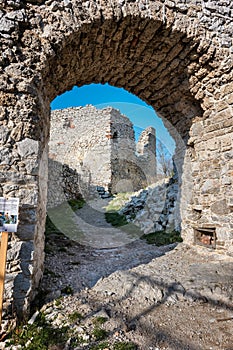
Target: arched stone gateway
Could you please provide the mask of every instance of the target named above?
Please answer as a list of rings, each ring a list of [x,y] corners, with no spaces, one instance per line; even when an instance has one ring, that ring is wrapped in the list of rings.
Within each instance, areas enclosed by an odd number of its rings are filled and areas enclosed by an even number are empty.
[[[96,1],[66,0],[61,1],[41,0],[20,1],[2,0],[0,4],[1,70],[0,116],[1,130],[1,196],[20,197],[20,224],[18,232],[11,238],[8,259],[8,275],[6,287],[6,304],[9,313],[13,303],[19,315],[26,312],[42,275],[44,252],[44,228],[46,211],[47,163],[47,147],[49,134],[50,102],[58,95],[73,87],[91,83],[108,83],[117,87],[122,87],[138,96],[152,106],[164,120],[170,132],[177,142],[177,162],[180,175],[181,194],[180,211],[182,222],[182,234],[185,242],[193,245],[195,233],[209,229],[211,236],[217,235],[216,247],[224,252],[233,253],[233,192],[232,188],[233,170],[233,119],[232,114],[233,92],[232,21],[233,5],[230,0],[220,1],[192,0],[188,2],[179,0],[135,0],[100,0]]]

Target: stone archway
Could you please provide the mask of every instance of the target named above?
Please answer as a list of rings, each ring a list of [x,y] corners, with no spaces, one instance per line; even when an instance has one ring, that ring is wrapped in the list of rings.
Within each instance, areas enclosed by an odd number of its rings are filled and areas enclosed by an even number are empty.
[[[19,232],[11,239],[8,261],[9,279],[6,288],[7,303],[11,306],[13,298],[19,316],[27,310],[43,272],[44,227],[46,211],[47,161],[47,148],[49,129],[50,102],[58,95],[76,85],[107,82],[113,86],[122,87],[138,96],[156,109],[159,115],[164,118],[170,132],[177,142],[177,155],[180,171],[182,168],[180,210],[182,219],[183,237],[186,243],[192,244],[194,240],[194,229],[209,228],[216,230],[218,248],[226,252],[232,252],[233,233],[232,224],[232,161],[233,155],[232,132],[232,65],[231,20],[227,7],[219,5],[217,1],[201,4],[194,0],[188,5],[178,1],[92,1],[84,2],[76,0],[58,2],[54,1],[32,0],[22,3],[7,1],[1,7],[1,39],[2,45],[1,70],[1,168],[2,174],[1,195],[20,197],[21,208]]]

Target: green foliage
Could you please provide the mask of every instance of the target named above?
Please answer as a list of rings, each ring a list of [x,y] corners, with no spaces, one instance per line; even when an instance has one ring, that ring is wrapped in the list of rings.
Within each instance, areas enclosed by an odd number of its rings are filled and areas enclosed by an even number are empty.
[[[140,238],[146,240],[148,244],[154,244],[157,246],[167,245],[173,243],[182,242],[183,240],[181,237],[179,232],[177,231],[168,232],[164,231],[157,231],[152,233],[146,234],[145,234]]]
[[[90,349],[91,350],[102,350],[109,347],[109,346],[108,342],[103,342],[97,345],[93,345]]]
[[[94,327],[93,334],[94,336],[97,341],[100,340],[104,340],[108,335],[107,331],[98,327],[96,327],[95,329]]]
[[[6,344],[13,345],[21,345],[22,349],[33,350],[47,350],[52,345],[64,345],[68,338],[68,333],[67,335],[68,328],[66,327],[59,328],[54,328],[47,322],[43,313],[40,313],[37,318],[33,325],[28,324],[24,326],[20,326],[15,329],[9,336],[11,340]]]
[[[106,212],[105,214],[105,218],[108,223],[111,223],[112,226],[119,227],[123,226],[128,224],[128,223],[124,215],[121,215],[117,212]]]
[[[97,316],[99,317],[95,317],[94,321],[93,319],[93,324],[97,326],[104,324],[108,319],[107,318],[102,316]]]
[[[132,192],[126,192],[124,193],[117,193],[114,197],[108,204],[106,208],[106,210],[107,212],[118,211],[124,207],[125,205],[130,199],[133,194]]]
[[[75,211],[82,208],[84,206],[85,202],[86,201],[82,198],[78,198],[80,199],[72,199],[68,200],[68,204],[69,204],[73,211]]]
[[[55,302],[54,302],[56,307],[59,307],[62,303],[62,297],[60,297],[56,299]]]
[[[82,336],[75,334],[77,335],[73,335],[72,338],[71,342],[72,348],[72,350],[74,346],[75,348],[79,345],[87,342],[86,341]]]
[[[79,320],[83,319],[83,317],[79,312],[75,311],[68,316],[68,317],[71,322],[75,322]]]
[[[60,291],[63,293],[69,295],[73,295],[73,288],[70,286],[66,286]]]
[[[131,342],[127,343],[128,342],[118,342],[114,344],[113,349],[114,350],[137,350],[138,346],[137,348],[137,345]]]

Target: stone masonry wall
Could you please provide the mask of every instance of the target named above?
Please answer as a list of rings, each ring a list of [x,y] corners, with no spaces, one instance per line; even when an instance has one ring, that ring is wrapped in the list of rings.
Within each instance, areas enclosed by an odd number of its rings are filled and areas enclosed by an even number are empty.
[[[141,169],[146,169],[143,171],[145,171],[147,179],[147,184],[151,184],[155,182],[155,178],[154,174],[157,174],[156,163],[154,160],[154,156],[156,153],[156,140],[155,129],[151,127],[147,127],[141,134],[138,141],[136,146],[136,150],[138,157],[140,160],[140,165]]]
[[[150,158],[144,154],[136,156],[136,147],[133,126],[129,119],[111,107],[100,110],[90,105],[85,107],[56,110],[51,113],[51,125],[49,149],[49,172],[48,195],[48,207],[53,207],[71,198],[76,198],[80,195],[86,199],[96,195],[96,187],[101,186],[111,193],[133,191],[137,190],[148,185],[156,180],[155,136],[153,139],[153,147],[149,144],[151,151]],[[148,146],[148,138],[145,138],[145,147]],[[148,130],[155,135],[153,128]],[[147,129],[143,133],[147,135]],[[142,146],[143,142],[141,139],[140,143]]]
[[[106,110],[101,114],[98,110],[91,106],[84,108],[72,108],[64,110],[53,111],[51,115],[51,125],[49,149],[49,159],[53,160],[50,164],[52,167],[54,161],[60,166],[59,174],[54,175],[53,167],[49,172],[48,195],[48,207],[54,206],[68,199],[64,192],[64,182],[63,165],[65,165],[74,171],[79,175],[73,185],[77,187],[77,189],[85,199],[90,192],[91,195],[91,185],[94,187],[98,185],[107,187],[111,180],[110,145],[110,141],[107,136],[110,134],[110,111]],[[62,183],[57,187],[57,180]]]
[[[178,190],[178,186],[176,176],[172,178],[165,178],[158,181],[151,186],[148,187],[133,194],[129,200],[119,212],[121,214],[125,215],[128,221],[132,221],[135,225],[139,226],[142,231],[147,234],[153,232],[163,231],[167,232],[180,231],[180,219],[177,215],[177,204],[176,202]]]
[[[50,103],[57,96],[73,87],[93,83],[105,83],[124,88],[151,105],[163,119],[169,131],[176,141],[176,165],[179,177],[178,203],[182,224],[182,237],[187,244],[194,244],[194,228],[211,226],[216,229],[218,251],[233,255],[233,191],[232,186],[233,172],[233,56],[232,33],[233,4],[231,0],[189,0],[147,0],[126,1],[110,0],[87,1],[75,0],[64,1],[36,0],[0,0],[0,124],[1,196],[20,197],[20,224],[17,234],[11,236],[8,253],[5,305],[4,321],[10,314],[9,309],[17,310],[18,317],[23,317],[28,310],[43,272],[44,242],[44,228],[46,213],[47,173],[47,158],[50,122]]]

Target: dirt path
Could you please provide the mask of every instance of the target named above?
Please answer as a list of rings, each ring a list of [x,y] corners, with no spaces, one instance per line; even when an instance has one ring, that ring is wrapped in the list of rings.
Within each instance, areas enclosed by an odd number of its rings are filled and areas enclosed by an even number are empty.
[[[79,243],[96,248],[113,248],[122,246],[132,242],[139,238],[142,233],[139,229],[135,230],[136,229],[135,225],[129,223],[129,224],[125,226],[120,229],[112,226],[111,224],[106,222],[105,217],[105,208],[111,199],[100,199],[91,201],[84,205],[84,207],[77,211],[76,219],[76,223],[79,228],[83,233],[83,236],[81,240],[79,238]]]
[[[56,328],[67,324],[73,332],[64,346],[52,349],[78,350],[85,349],[125,350],[137,348],[117,347],[113,344],[133,342],[139,350],[233,350],[233,258],[218,254],[214,251],[199,247],[188,247],[183,244],[166,246],[160,248],[150,245],[139,239],[135,239],[129,243],[115,247],[105,248],[82,245],[63,236],[54,234],[49,236],[45,265],[45,273],[40,289],[47,295],[42,309],[48,319]],[[83,230],[90,225],[96,229],[95,237],[100,237],[103,229],[112,230],[104,221],[100,208],[92,208],[97,211],[93,213],[85,207],[78,216],[84,222],[79,225]],[[106,321],[100,328],[105,330],[107,335],[104,341],[98,341],[93,335],[94,320],[101,315]],[[82,319],[71,321],[70,315],[76,312],[81,313]],[[68,286],[73,294],[67,296]]]
[[[233,263],[232,258],[227,258],[204,249],[189,248],[182,244],[176,247],[172,246],[160,249],[153,246],[146,246],[144,242],[136,241],[131,244],[117,249],[93,249],[89,250],[75,246],[68,250],[71,254],[76,248],[76,255],[55,255],[52,265],[52,260],[46,261],[50,269],[60,274],[60,278],[52,278],[48,275],[43,282],[47,289],[53,279],[51,287],[53,292],[48,295],[51,301],[61,295],[61,289],[67,284],[71,285],[74,290],[74,296],[65,296],[58,310],[53,302],[46,305],[49,310],[48,316],[55,320],[59,319],[64,321],[64,314],[69,315],[76,310],[84,316],[84,320],[81,324],[87,337],[91,334],[91,327],[93,318],[103,314],[108,320],[104,326],[109,334],[108,341],[110,345],[118,340],[137,343],[139,350],[233,350]],[[68,349],[92,349],[91,342],[85,347],[79,345]],[[80,264],[73,266],[77,258]]]

